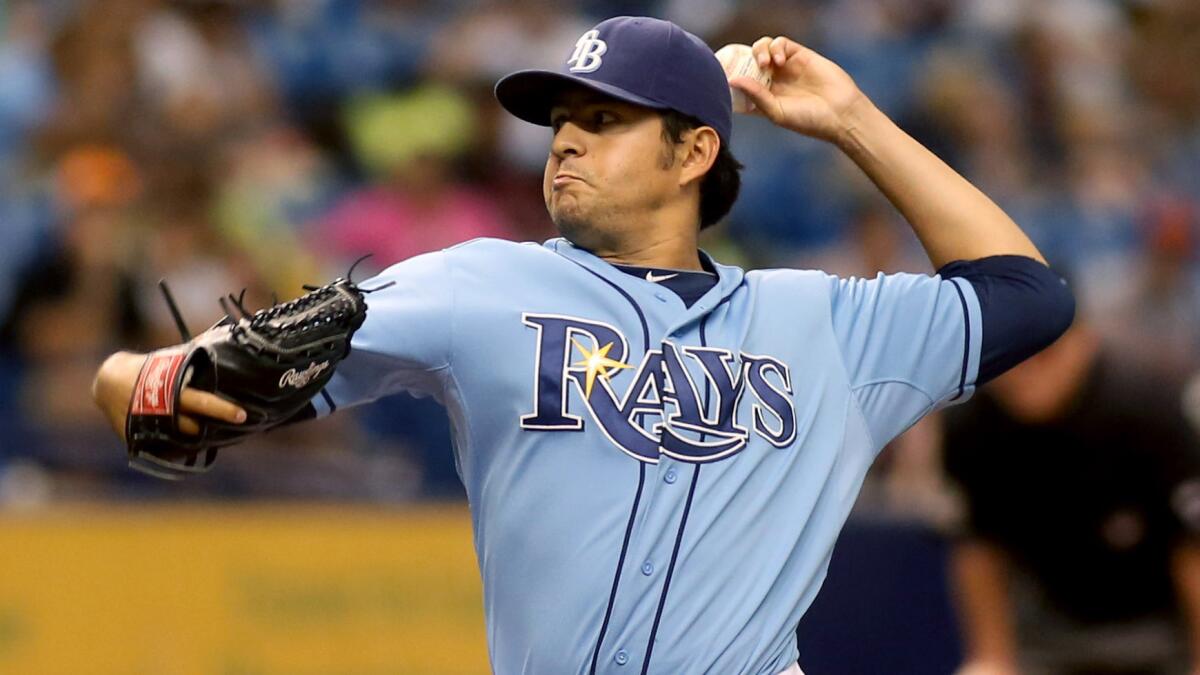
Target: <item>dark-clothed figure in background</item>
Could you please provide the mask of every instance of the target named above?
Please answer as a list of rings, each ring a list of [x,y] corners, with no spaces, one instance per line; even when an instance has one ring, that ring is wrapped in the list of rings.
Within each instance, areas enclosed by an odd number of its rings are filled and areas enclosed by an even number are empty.
[[[945,460],[948,474],[961,489],[965,504],[964,534],[954,547],[951,581],[958,603],[966,654],[962,673],[994,674],[1111,675],[1200,673],[1200,445],[1182,410],[1181,387],[1166,377],[1112,357],[1085,324],[1078,324],[1051,347],[1001,377],[968,404],[948,412]]]

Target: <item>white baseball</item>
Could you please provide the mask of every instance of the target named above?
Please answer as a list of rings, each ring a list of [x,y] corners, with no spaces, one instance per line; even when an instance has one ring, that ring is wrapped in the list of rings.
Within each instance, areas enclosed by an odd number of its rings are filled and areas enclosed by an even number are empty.
[[[735,43],[723,46],[714,53],[723,68],[728,80],[738,77],[747,77],[755,79],[765,86],[769,88],[771,84],[771,74],[769,69],[765,72],[759,68],[750,46]],[[752,112],[755,108],[754,103],[739,90],[730,86],[733,108],[733,112],[744,113]]]

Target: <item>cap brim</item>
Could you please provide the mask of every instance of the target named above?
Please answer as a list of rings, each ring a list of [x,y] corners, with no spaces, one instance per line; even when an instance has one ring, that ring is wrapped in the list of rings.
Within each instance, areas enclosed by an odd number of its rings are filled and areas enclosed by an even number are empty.
[[[552,71],[538,70],[524,70],[507,75],[497,82],[494,92],[497,99],[506,110],[518,118],[536,125],[550,126],[550,110],[558,102],[560,94],[566,89],[581,86],[626,102],[658,109],[668,109],[664,104],[632,93],[613,85]]]

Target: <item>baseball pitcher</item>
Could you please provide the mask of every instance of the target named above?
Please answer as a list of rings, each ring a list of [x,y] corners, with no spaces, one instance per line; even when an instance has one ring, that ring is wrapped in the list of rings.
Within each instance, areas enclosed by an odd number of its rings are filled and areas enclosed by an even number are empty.
[[[540,244],[481,239],[398,263],[361,286],[339,280],[314,298],[252,314],[235,311],[214,331],[152,355],[116,353],[99,369],[94,394],[139,463],[171,476],[203,469],[217,448],[274,425],[325,415],[402,391],[434,397],[446,406],[453,425],[455,461],[469,497],[493,670],[499,674],[798,674],[795,627],[821,586],[835,541],[871,463],[884,444],[935,408],[966,399],[981,384],[1053,341],[1073,320],[1073,297],[1016,224],[989,199],[889,120],[838,66],[787,37],[761,38],[750,51],[771,84],[742,76],[729,80],[710,47],[672,23],[640,16],[606,20],[580,37],[558,71],[521,71],[503,78],[494,90],[503,107],[521,119],[550,128],[543,187],[546,206],[563,237]],[[745,271],[716,261],[697,247],[698,233],[726,215],[738,193],[730,86],[778,127],[840,147],[909,221],[938,273],[855,279],[804,270]]]

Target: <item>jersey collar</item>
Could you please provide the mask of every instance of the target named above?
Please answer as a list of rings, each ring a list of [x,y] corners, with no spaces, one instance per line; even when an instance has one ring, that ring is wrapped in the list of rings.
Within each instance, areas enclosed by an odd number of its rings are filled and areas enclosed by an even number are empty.
[[[581,265],[635,295],[651,294],[662,289],[658,284],[626,274],[606,261],[575,245],[565,238],[560,237],[548,240],[544,243],[545,247]],[[685,308],[687,315],[701,316],[712,310],[734,292],[741,284],[744,278],[744,271],[738,267],[718,263],[704,250],[700,248],[699,253],[705,265],[716,272],[718,279],[716,284],[689,308]],[[682,307],[684,303],[676,297],[675,299]]]

